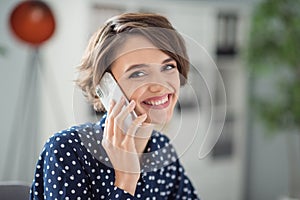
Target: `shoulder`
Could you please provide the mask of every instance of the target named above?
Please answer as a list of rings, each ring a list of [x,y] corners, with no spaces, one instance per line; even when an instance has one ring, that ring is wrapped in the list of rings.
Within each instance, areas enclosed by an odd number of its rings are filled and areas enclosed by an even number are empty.
[[[159,140],[159,142],[165,143],[169,143],[170,141],[170,139],[166,135],[161,133],[161,132],[154,130],[151,137],[153,139]]]
[[[151,136],[150,140],[155,143],[157,143],[161,145],[168,145],[170,144],[170,140],[166,135],[161,133],[161,132],[154,130]]]
[[[102,139],[102,130],[99,125],[100,124],[88,123],[87,123],[79,125],[70,127],[70,128],[60,131],[52,135],[45,143],[43,151],[53,151],[53,149],[61,148],[59,149],[63,151],[76,148],[81,148],[86,146],[86,143],[90,143],[91,141],[100,142]]]
[[[173,148],[173,147],[170,143],[170,139],[165,135],[158,131],[154,130],[149,140],[146,151],[149,152],[151,152],[162,149],[167,147],[168,148]]]
[[[149,140],[144,152],[142,156],[142,171],[157,171],[157,169],[160,169],[165,167],[176,162],[178,158],[175,150],[173,146],[170,142],[169,138],[165,135],[157,131],[153,131],[151,138]]]

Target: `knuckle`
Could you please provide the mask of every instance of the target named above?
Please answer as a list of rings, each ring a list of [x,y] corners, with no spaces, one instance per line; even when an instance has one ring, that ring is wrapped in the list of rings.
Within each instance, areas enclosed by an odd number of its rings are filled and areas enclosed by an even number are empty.
[[[119,123],[121,120],[121,118],[119,114],[118,116],[114,118],[114,122],[117,123]]]
[[[114,118],[111,116],[107,118],[108,125],[109,123],[113,123],[114,122]]]
[[[103,139],[101,143],[101,144],[105,150],[106,149],[108,148],[108,144],[106,139]]]
[[[119,144],[119,147],[122,149],[126,150],[127,146],[124,142],[123,142]]]
[[[141,124],[142,123],[140,118],[136,118],[133,122],[133,125],[136,126],[140,126]]]

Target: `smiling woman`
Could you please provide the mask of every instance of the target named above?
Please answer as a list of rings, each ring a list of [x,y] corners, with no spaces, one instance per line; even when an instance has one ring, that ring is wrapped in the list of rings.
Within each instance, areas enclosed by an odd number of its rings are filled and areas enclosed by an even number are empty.
[[[167,123],[171,118],[178,98],[180,85],[180,78],[176,60],[172,58],[153,45],[152,43],[143,37],[139,36],[130,37],[121,48],[120,51],[125,52],[112,63],[111,67],[111,71],[128,98],[128,99],[133,100],[136,104],[135,110],[138,115],[147,114],[146,122],[157,123]],[[136,50],[135,43],[139,44],[139,49]]]
[[[162,125],[169,122],[172,117],[174,108],[178,99],[180,87],[186,83],[189,64],[184,41],[165,17],[154,14],[128,13],[109,19],[94,35],[91,39],[79,69],[80,74],[77,83],[97,110],[105,110],[95,90],[105,72],[110,73],[116,81],[126,97],[119,101],[111,101],[104,117],[96,124],[88,123],[65,130],[57,133],[48,140],[42,152],[37,165],[34,182],[31,189],[31,199],[168,199],[198,199],[197,195],[192,184],[186,175],[174,149],[167,137],[154,129],[154,124]],[[137,114],[126,131],[121,128],[126,119],[133,111]],[[127,97],[129,104],[125,103]]]

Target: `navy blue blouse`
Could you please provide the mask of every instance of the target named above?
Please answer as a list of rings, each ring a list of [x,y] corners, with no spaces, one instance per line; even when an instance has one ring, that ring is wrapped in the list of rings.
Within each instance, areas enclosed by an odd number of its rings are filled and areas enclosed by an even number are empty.
[[[114,185],[114,170],[104,149],[101,144],[104,123],[105,117],[100,122],[95,124],[89,123],[79,126],[75,126],[55,134],[49,138],[44,147],[38,161],[33,182],[30,193],[31,199],[116,199],[128,200],[143,199],[153,200],[158,199],[168,199],[172,200],[177,199],[181,200],[186,199],[193,200],[198,199],[196,192],[179,161],[175,151],[168,138],[154,130],[141,158],[141,173],[134,196],[119,188]]]

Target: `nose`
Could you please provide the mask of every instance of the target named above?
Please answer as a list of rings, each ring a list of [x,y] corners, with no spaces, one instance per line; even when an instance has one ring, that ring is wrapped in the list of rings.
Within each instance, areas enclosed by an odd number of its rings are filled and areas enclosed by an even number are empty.
[[[153,93],[162,92],[160,91],[164,90],[164,86],[163,85],[159,83],[154,83],[154,82],[150,84],[149,87],[149,91]]]
[[[155,93],[161,92],[167,88],[168,88],[167,83],[168,82],[164,76],[160,73],[156,73],[151,75],[151,79],[148,86],[149,86],[148,88],[150,92]]]
[[[174,81],[174,77],[164,73],[160,71],[161,66],[160,65],[154,66],[153,65],[153,69],[156,69],[152,71],[147,78],[148,86],[148,90],[153,93],[163,93],[167,91],[171,91],[173,87],[172,86],[171,82]]]

